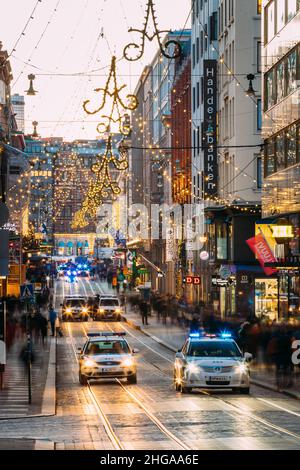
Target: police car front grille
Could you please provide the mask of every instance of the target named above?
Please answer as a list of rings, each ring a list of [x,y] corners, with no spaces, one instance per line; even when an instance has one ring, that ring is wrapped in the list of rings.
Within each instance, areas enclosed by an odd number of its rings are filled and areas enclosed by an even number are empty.
[[[121,362],[119,361],[100,361],[102,362],[97,362],[98,365],[109,366],[117,366],[121,364]]]
[[[201,366],[204,372],[209,373],[229,373],[233,371],[233,366]]]

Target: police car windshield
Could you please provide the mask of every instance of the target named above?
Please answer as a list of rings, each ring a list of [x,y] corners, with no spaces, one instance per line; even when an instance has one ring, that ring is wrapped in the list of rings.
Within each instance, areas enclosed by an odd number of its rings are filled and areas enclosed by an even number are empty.
[[[84,299],[69,299],[66,301],[66,305],[69,306],[75,307],[77,306],[81,306],[85,304],[85,303]]]
[[[210,342],[208,341],[202,342],[191,342],[189,347],[188,356],[197,357],[204,357],[202,358],[211,357],[241,357],[241,353],[235,343],[226,341],[214,341]]]
[[[102,340],[104,341],[99,341],[93,342],[88,344],[86,349],[85,354],[90,355],[94,355],[111,354],[109,355],[118,354],[127,354],[130,352],[129,348],[127,344],[124,340],[114,341],[109,341]]]
[[[119,304],[117,299],[101,299],[100,301],[100,305],[103,306],[118,306]]]

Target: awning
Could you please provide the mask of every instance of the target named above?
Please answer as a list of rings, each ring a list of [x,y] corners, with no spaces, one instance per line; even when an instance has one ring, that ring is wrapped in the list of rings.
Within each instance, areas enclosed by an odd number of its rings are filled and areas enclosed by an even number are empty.
[[[61,242],[58,243],[58,247],[62,248],[65,247],[65,243],[61,241]]]
[[[67,243],[67,247],[73,247],[73,243],[74,242],[70,241]]]
[[[83,245],[83,243],[79,241],[78,243],[77,241],[77,247],[82,247]]]

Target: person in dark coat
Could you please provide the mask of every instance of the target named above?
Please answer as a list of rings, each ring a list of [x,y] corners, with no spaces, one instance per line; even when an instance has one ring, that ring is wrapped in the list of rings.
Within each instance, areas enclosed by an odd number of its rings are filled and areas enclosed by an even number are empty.
[[[49,321],[51,326],[52,336],[55,336],[55,325],[57,317],[57,313],[54,309],[52,305],[50,305],[49,308]]]
[[[148,325],[148,319],[149,307],[147,302],[146,301],[142,301],[140,304],[140,312],[142,317],[142,321],[143,325]]]
[[[48,323],[46,318],[39,312],[36,315],[36,321],[38,328],[38,330],[41,336],[42,340],[43,348],[45,344],[45,338],[47,337],[48,329]]]

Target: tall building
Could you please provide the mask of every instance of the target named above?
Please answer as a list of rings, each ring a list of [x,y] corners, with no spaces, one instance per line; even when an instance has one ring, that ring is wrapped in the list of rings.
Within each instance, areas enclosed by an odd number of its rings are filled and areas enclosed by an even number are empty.
[[[138,158],[142,157],[143,165],[143,180],[132,174],[131,184],[136,186],[140,192],[146,209],[148,220],[148,240],[132,240],[128,246],[138,249],[138,253],[147,255],[145,261],[151,283],[152,288],[165,293],[175,294],[174,260],[167,248],[166,237],[164,229],[168,223],[170,215],[164,211],[164,205],[171,207],[172,203],[172,178],[171,127],[171,99],[175,70],[175,61],[166,58],[159,50],[155,55],[150,65],[145,68],[139,80],[136,91],[141,96],[142,103],[133,115],[133,123],[137,130],[133,129],[132,142],[138,142],[142,148]],[[186,44],[190,44],[190,30],[169,32],[163,40],[164,45],[169,41],[177,41],[181,44],[184,56],[190,53],[190,45],[186,49]],[[143,188],[139,185],[143,184]]]
[[[235,315],[255,315],[254,298],[256,277],[261,277],[263,273],[246,241],[255,235],[255,222],[260,216],[261,186],[261,86],[260,82],[261,42],[261,2],[222,0],[214,2],[194,1],[193,20],[192,74],[194,74],[192,93],[193,124],[192,139],[194,153],[192,158],[193,172],[193,188],[195,207],[199,206],[200,224],[199,250],[194,251],[192,271],[201,277],[201,284],[194,294],[194,300],[203,300],[211,310],[223,317]]]
[[[269,318],[277,320],[300,317],[300,279],[299,275],[300,257],[300,2],[296,0],[264,0],[263,5],[262,38],[263,44],[262,56],[263,76],[263,134],[265,142],[263,196],[262,200],[262,211],[263,219],[258,227],[263,234],[274,256],[270,266],[277,270],[262,283],[260,288],[265,294],[266,300],[263,306]]]
[[[22,132],[23,134],[25,131],[25,101],[24,96],[17,94],[13,94],[15,95],[12,95],[11,99],[13,110],[15,117],[18,131]]]

